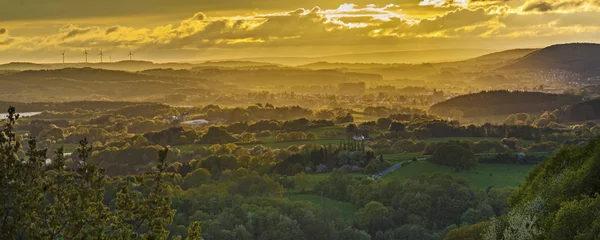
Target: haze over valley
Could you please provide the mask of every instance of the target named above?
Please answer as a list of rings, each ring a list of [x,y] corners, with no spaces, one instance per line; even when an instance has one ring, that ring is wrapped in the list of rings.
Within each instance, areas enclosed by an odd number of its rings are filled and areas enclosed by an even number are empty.
[[[477,240],[600,239],[600,25],[600,2],[582,0],[457,1],[435,0],[411,1],[254,1],[172,0],[84,1],[0,0],[0,110],[0,165],[0,239],[313,240]]]

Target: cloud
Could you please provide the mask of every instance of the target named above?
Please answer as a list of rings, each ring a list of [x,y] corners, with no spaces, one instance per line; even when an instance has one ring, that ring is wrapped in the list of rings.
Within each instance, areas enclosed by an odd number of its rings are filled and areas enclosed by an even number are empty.
[[[206,15],[204,13],[200,12],[196,13],[192,18],[193,20],[202,21],[206,19]]]
[[[527,12],[530,11],[547,12],[553,10],[554,8],[551,3],[545,2],[530,2],[523,6],[523,11]]]
[[[119,30],[120,26],[114,26],[112,27],[111,27],[107,29],[106,29],[105,33],[106,35],[110,34],[114,32],[117,32]]]
[[[552,0],[548,1],[540,0],[531,0],[524,3],[521,8],[523,12],[536,12],[543,13],[556,11],[561,12],[568,12],[581,11],[579,12],[595,11],[599,10],[600,6],[600,0]]]
[[[372,50],[409,49],[413,46],[424,48],[472,47],[501,48],[508,42],[518,42],[522,39],[535,42],[535,36],[559,39],[567,35],[591,37],[600,31],[594,22],[600,22],[596,9],[587,8],[588,14],[561,12],[574,7],[579,11],[592,4],[587,2],[581,4],[551,3],[550,7],[531,10],[523,5],[495,5],[475,6],[471,0],[466,7],[455,6],[446,8],[439,14],[425,17],[408,14],[399,6],[390,4],[374,5],[343,4],[332,8],[292,8],[288,11],[277,11],[244,15],[215,16],[201,12],[191,13],[178,21],[141,27],[105,24],[94,25],[78,24],[68,24],[59,28],[53,33],[34,36],[16,36],[0,35],[0,52],[11,53],[53,52],[64,49],[75,51],[87,49],[104,49],[108,51],[134,51],[162,56],[170,54],[190,55],[217,51],[230,53],[237,56],[242,52],[276,52],[284,49],[288,52],[298,52],[305,54],[322,55],[321,50],[338,49],[368,51]],[[310,49],[303,52],[297,49]],[[11,35],[15,32],[11,26]],[[435,6],[424,6],[429,9]]]

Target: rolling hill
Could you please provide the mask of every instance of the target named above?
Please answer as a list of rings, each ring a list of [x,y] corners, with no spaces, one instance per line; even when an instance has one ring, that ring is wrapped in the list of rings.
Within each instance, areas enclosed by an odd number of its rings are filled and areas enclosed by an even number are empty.
[[[535,70],[539,71],[558,70],[562,70],[589,76],[597,76],[600,72],[600,44],[584,43],[572,43],[568,44],[553,45],[533,52],[521,58],[500,68],[499,70]]]
[[[0,75],[0,100],[24,102],[69,101],[92,100],[151,101],[172,94],[196,95],[211,92],[226,91],[234,86],[226,86],[220,82],[198,78],[186,77],[160,76],[132,72],[87,68],[66,68],[50,70],[30,70],[18,72],[11,72]]]
[[[524,92],[499,90],[501,91],[486,91],[478,93],[463,95],[438,103],[430,107],[429,111],[434,114],[446,117],[450,117],[456,110],[463,112],[465,118],[478,118],[491,116],[506,115],[517,113],[540,113],[543,111],[552,110],[581,101],[581,97],[573,95],[552,94],[537,92]]]
[[[562,123],[576,122],[580,122],[600,119],[600,97],[595,99],[589,100],[573,104],[562,108],[559,112],[559,121]]]
[[[317,62],[352,63],[378,63],[382,64],[397,63],[405,63],[416,64],[428,62],[436,62],[459,61],[476,57],[486,54],[492,53],[496,50],[484,49],[437,49],[435,50],[396,51],[386,52],[362,53],[337,55],[314,57],[273,57],[251,58],[238,59],[240,60],[262,62],[267,62],[288,65],[304,65]]]
[[[274,64],[269,63],[265,63],[245,61],[211,61],[199,63],[156,63],[148,61],[130,60],[125,61],[97,63],[85,63],[47,64],[27,63],[15,62],[0,65],[0,70],[16,70],[20,71],[31,70],[50,70],[68,68],[91,68],[122,71],[142,71],[152,69],[166,68],[179,69],[190,69],[196,67],[252,67],[269,66]]]
[[[510,50],[503,51],[499,52],[496,52],[477,57],[464,61],[467,62],[487,62],[494,61],[492,62],[503,61],[510,61],[518,59],[523,57],[531,53],[540,50],[538,49],[512,49]]]

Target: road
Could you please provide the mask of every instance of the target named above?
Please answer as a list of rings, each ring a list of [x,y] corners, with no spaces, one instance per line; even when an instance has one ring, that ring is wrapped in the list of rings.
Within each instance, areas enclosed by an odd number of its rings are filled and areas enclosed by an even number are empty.
[[[376,178],[381,177],[400,168],[402,166],[402,162],[400,162],[381,172],[374,175],[373,174],[373,178]]]

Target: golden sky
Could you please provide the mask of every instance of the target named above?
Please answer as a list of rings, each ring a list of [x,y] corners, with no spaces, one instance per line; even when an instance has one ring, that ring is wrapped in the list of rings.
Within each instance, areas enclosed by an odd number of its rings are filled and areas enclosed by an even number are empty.
[[[195,61],[224,58],[314,56],[366,52],[461,48],[505,49],[513,48],[541,47],[556,43],[575,42],[598,42],[600,38],[600,0],[536,0],[500,1],[478,0],[326,0],[97,0],[0,0],[0,62],[23,61],[46,62],[61,62],[61,51],[66,51],[67,62],[83,62],[83,50],[90,52],[90,61],[95,61],[100,50],[116,61],[126,59],[129,51],[133,51],[136,59],[156,61]]]

